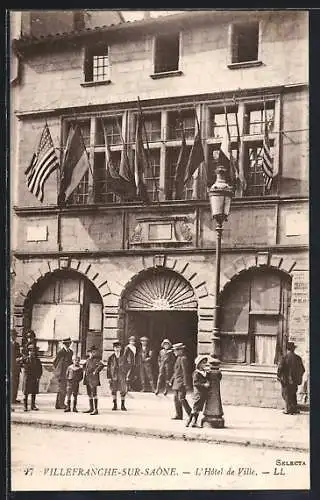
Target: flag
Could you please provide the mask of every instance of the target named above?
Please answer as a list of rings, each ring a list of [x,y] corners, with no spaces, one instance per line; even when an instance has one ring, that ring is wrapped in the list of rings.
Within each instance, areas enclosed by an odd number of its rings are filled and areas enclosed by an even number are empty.
[[[144,173],[148,166],[146,154],[144,147],[142,135],[142,117],[141,113],[137,116],[136,133],[135,151],[134,166],[134,176],[137,196],[144,202],[149,203],[150,201],[149,197],[144,180]]]
[[[186,171],[184,180],[184,184],[186,184],[200,165],[205,159],[202,143],[200,128],[199,123],[196,116],[197,126],[197,131],[192,148],[191,149],[186,168]]]
[[[44,184],[52,172],[58,168],[59,162],[55,150],[50,132],[47,123],[46,123],[42,132],[36,153],[34,153],[30,164],[25,172],[27,185],[31,193],[35,195],[40,202],[43,202],[44,194]]]
[[[273,160],[271,154],[270,142],[269,138],[268,125],[266,110],[265,108],[264,119],[264,134],[262,150],[262,173],[267,193],[270,189],[272,184],[273,174]]]
[[[219,162],[226,168],[227,172],[227,180],[235,189],[239,181],[239,173],[238,169],[239,161],[239,150],[240,138],[238,129],[238,125],[237,128],[238,133],[237,140],[237,146],[238,144],[237,153],[237,158],[235,159],[232,154],[232,143],[229,124],[228,119],[228,115],[227,110],[225,105],[224,109],[225,117],[225,130],[220,147]],[[236,122],[237,120],[237,113],[236,115]]]
[[[123,162],[124,154],[124,146],[121,154],[120,167],[116,166],[112,158],[112,154],[109,143],[105,126],[103,126],[105,145],[106,174],[108,188],[122,198],[129,198],[134,196],[134,187],[132,182],[130,183],[124,178],[120,175],[121,163]]]
[[[185,133],[183,123],[181,123],[182,131],[182,138],[181,147],[178,158],[175,171],[174,180],[174,188],[173,199],[182,199],[184,186],[184,181],[186,170],[188,159],[188,149],[186,143]]]
[[[121,128],[119,123],[117,119],[117,125],[122,144],[122,148],[121,155],[119,171],[119,176],[128,183],[128,186],[131,192],[135,187],[134,176],[134,173],[129,161],[126,144],[125,143],[123,139]]]
[[[61,202],[67,201],[70,196],[79,184],[90,167],[89,157],[88,156],[80,129],[78,125],[72,125],[70,128],[63,157],[62,168],[60,191],[60,198]]]
[[[241,145],[240,130],[238,118],[238,111],[236,111],[235,114],[236,123],[237,135],[237,141],[236,139],[237,147],[236,168],[237,173],[237,177],[239,181],[241,193],[243,194],[247,188],[247,184],[245,176],[244,167],[243,162],[240,162],[240,149]]]

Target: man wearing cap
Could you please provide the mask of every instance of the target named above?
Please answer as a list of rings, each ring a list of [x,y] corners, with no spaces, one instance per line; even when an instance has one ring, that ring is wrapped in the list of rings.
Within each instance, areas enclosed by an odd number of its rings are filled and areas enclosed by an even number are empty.
[[[156,389],[155,394],[159,394],[159,392],[162,386],[165,388],[163,394],[166,395],[169,387],[173,372],[173,369],[175,361],[175,357],[172,350],[172,342],[168,339],[164,339],[161,344],[161,348],[158,355],[158,365],[159,369]]]
[[[140,338],[141,348],[138,352],[138,361],[140,369],[140,379],[143,393],[147,391],[147,385],[149,384],[153,392],[155,392],[154,379],[153,380],[152,366],[153,352],[149,346],[149,338],[144,336]]]
[[[67,386],[67,377],[66,375],[67,369],[72,363],[73,352],[70,348],[71,342],[72,342],[70,337],[62,339],[62,348],[58,351],[56,356],[53,362],[53,366],[55,370],[55,374],[59,384],[58,389],[55,406],[56,409],[66,409],[65,401]]]
[[[281,384],[282,388],[282,396],[286,404],[285,414],[295,414],[299,413],[297,402],[297,387],[302,383],[302,379],[305,369],[301,357],[294,352],[296,347],[295,343],[290,340],[287,344],[287,352],[280,362],[277,371],[277,377]]]
[[[98,415],[98,406],[97,387],[101,385],[100,380],[100,372],[105,366],[103,362],[99,359],[97,349],[94,345],[88,351],[89,357],[86,361],[83,366],[84,371],[84,375],[83,384],[86,385],[88,397],[89,397],[89,410],[84,411],[84,413],[90,413],[90,415]]]
[[[113,344],[114,353],[109,356],[107,363],[107,377],[109,381],[110,388],[113,400],[113,405],[112,410],[114,411],[118,409],[117,404],[117,392],[121,393],[120,394],[121,400],[121,410],[126,412],[125,402],[125,398],[127,391],[127,381],[126,381],[128,369],[129,368],[125,358],[121,350],[121,344],[119,341],[115,341]]]
[[[183,408],[189,416],[191,412],[191,407],[186,399],[186,395],[187,391],[191,389],[190,373],[189,374],[188,360],[184,353],[185,347],[183,343],[177,343],[173,345],[174,353],[176,357],[173,373],[170,383],[174,392],[175,416],[171,419],[178,420],[183,420]]]
[[[136,337],[131,335],[128,340],[128,343],[124,350],[124,356],[127,364],[129,368],[128,367],[127,377],[128,389],[134,390],[138,388],[139,374],[139,368],[137,352]]]

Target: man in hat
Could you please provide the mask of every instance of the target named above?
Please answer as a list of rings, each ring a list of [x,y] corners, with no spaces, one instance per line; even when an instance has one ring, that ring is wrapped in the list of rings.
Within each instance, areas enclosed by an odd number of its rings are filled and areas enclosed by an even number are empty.
[[[159,369],[156,389],[155,394],[159,394],[161,387],[164,387],[164,391],[163,394],[166,395],[169,387],[173,372],[173,369],[175,361],[175,357],[173,353],[171,340],[167,339],[164,339],[161,344],[161,348],[158,355],[158,365]]]
[[[295,343],[290,340],[287,344],[287,352],[280,362],[277,371],[277,377],[281,384],[282,388],[282,396],[286,404],[285,414],[295,414],[299,413],[297,402],[297,387],[302,383],[302,379],[305,369],[301,357],[294,352],[296,347]]]
[[[128,389],[137,390],[139,385],[139,367],[137,351],[136,338],[135,336],[129,336],[128,343],[124,350],[124,356],[127,364],[129,368],[128,370],[127,377]]]
[[[13,329],[11,332],[11,403],[18,403],[20,402],[17,398],[18,389],[20,376],[22,357],[20,351],[20,346],[16,339],[17,339],[17,332]]]
[[[67,369],[72,363],[73,351],[69,348],[72,342],[70,337],[62,339],[62,348],[58,351],[56,356],[53,362],[53,366],[55,370],[55,374],[59,384],[58,389],[55,406],[56,409],[66,409],[65,400],[67,388],[67,377],[66,375]]]
[[[22,391],[24,395],[24,411],[28,411],[28,395],[31,394],[31,410],[38,410],[35,403],[36,395],[39,391],[39,383],[42,373],[42,365],[38,355],[37,347],[32,344],[27,345],[28,351],[28,356],[24,357],[23,364],[24,372],[23,374]]]
[[[178,420],[183,420],[183,408],[189,416],[191,412],[191,408],[186,398],[187,390],[191,390],[191,385],[188,361],[187,357],[185,355],[185,347],[183,343],[177,343],[173,345],[173,349],[176,359],[174,366],[173,375],[171,379],[170,384],[174,392],[175,416],[171,419]]]
[[[140,379],[143,392],[146,392],[148,384],[150,385],[152,391],[155,392],[155,388],[152,370],[152,366],[153,352],[149,346],[149,341],[148,337],[144,336],[140,338],[141,348],[138,353],[138,362],[140,369]]]
[[[84,364],[84,375],[83,384],[86,385],[88,397],[89,397],[89,410],[84,411],[84,413],[90,413],[90,415],[98,415],[98,406],[97,387],[101,385],[100,380],[100,373],[104,366],[103,362],[99,359],[97,349],[94,345],[88,350],[89,357]]]
[[[125,402],[125,398],[127,391],[127,379],[128,365],[124,356],[122,352],[121,345],[120,341],[115,341],[113,344],[114,353],[109,356],[107,363],[107,377],[109,381],[110,388],[113,400],[113,405],[112,410],[114,411],[118,409],[117,404],[117,392],[121,393],[120,394],[121,400],[121,410],[126,412]]]

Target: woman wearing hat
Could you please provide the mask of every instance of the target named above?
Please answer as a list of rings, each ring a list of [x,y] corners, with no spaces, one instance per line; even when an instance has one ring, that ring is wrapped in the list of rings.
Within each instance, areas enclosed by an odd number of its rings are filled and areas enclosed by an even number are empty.
[[[175,361],[175,357],[172,350],[172,342],[168,339],[164,339],[161,344],[161,348],[159,352],[158,359],[158,365],[159,369],[157,382],[155,394],[159,394],[161,387],[164,387],[164,395],[167,394],[173,372],[173,369]]]
[[[100,380],[100,372],[105,366],[98,356],[97,349],[94,345],[88,352],[89,353],[89,357],[86,361],[83,366],[84,371],[84,375],[83,384],[86,385],[88,397],[89,397],[89,410],[87,410],[83,413],[90,413],[90,415],[98,415],[98,408],[97,387],[101,385]]]
[[[126,381],[128,369],[128,365],[124,356],[121,350],[121,343],[117,341],[113,343],[114,353],[109,356],[107,363],[107,377],[109,381],[110,388],[113,400],[113,411],[118,409],[117,404],[117,392],[121,393],[120,394],[121,400],[121,410],[126,412],[125,402],[125,398],[127,391],[127,383]]]
[[[22,390],[24,395],[24,411],[28,411],[28,395],[31,394],[31,410],[38,410],[35,404],[36,395],[39,391],[39,381],[41,377],[42,373],[42,365],[40,360],[37,355],[37,349],[32,343],[27,346],[28,348],[28,356],[24,357],[23,364],[24,371],[23,376]]]
[[[72,363],[73,351],[69,348],[72,342],[70,337],[62,339],[62,347],[57,353],[55,358],[53,362],[53,366],[55,370],[55,375],[58,381],[58,391],[56,399],[55,408],[58,409],[66,409],[65,401],[67,388],[67,377],[66,375],[67,369]]]
[[[203,410],[204,405],[207,400],[210,383],[207,377],[208,372],[209,368],[208,361],[208,356],[200,355],[195,358],[195,369],[193,373],[193,405],[191,413],[187,421],[186,426],[187,427],[191,424],[192,427],[196,427],[198,417],[199,413]]]

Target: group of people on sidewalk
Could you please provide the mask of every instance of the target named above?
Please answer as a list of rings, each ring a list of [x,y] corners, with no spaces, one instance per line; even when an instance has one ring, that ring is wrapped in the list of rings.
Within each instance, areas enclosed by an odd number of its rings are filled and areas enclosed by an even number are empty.
[[[194,370],[192,371],[184,343],[172,344],[169,339],[163,339],[157,359],[159,371],[156,383],[154,382],[151,362],[153,355],[147,336],[140,339],[141,347],[137,349],[137,339],[132,335],[124,348],[119,340],[113,343],[113,351],[105,364],[100,359],[97,348],[93,346],[89,349],[87,358],[82,364],[80,357],[74,355],[71,346],[72,342],[70,337],[62,339],[62,347],[57,353],[53,363],[58,386],[55,408],[77,412],[77,401],[81,381],[86,387],[90,407],[85,412],[94,415],[98,415],[98,395],[97,388],[101,385],[100,372],[106,367],[113,404],[112,411],[118,410],[118,392],[120,396],[120,409],[126,412],[125,398],[128,390],[134,390],[138,379],[141,384],[141,390],[146,391],[148,386],[157,396],[162,389],[165,396],[172,388],[175,413],[172,419],[183,420],[183,410],[187,415],[186,425],[197,426],[198,415],[203,409],[207,400],[210,387],[209,373],[217,360],[206,355],[198,355],[194,361]],[[24,411],[28,411],[28,396],[31,395],[31,410],[38,410],[36,403],[36,395],[39,391],[39,383],[42,373],[42,366],[38,353],[35,332],[29,331],[22,346],[17,341],[17,335],[14,329],[11,333],[11,403],[18,403],[17,394],[21,369],[23,368],[23,381],[22,386]],[[282,395],[286,405],[285,414],[295,414],[299,412],[296,397],[298,385],[302,384],[302,377],[305,370],[301,357],[294,352],[296,347],[292,341],[287,343],[287,352],[280,361],[277,372],[277,376],[282,388]],[[187,397],[187,391],[193,391],[193,403],[190,407]]]

